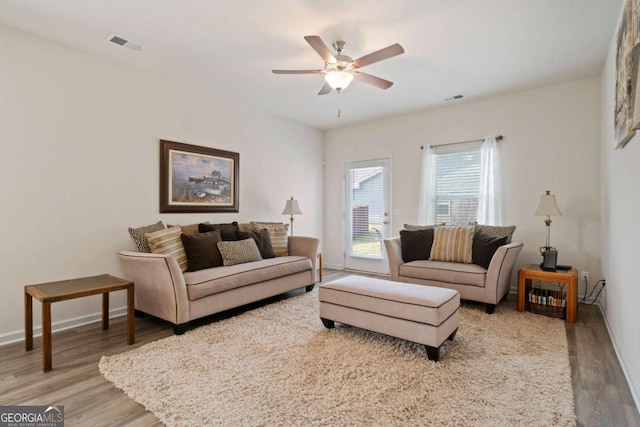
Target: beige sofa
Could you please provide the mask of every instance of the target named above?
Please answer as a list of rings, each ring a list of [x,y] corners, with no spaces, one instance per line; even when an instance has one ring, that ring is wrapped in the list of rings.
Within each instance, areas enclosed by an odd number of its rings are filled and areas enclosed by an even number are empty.
[[[289,256],[284,256],[230,266],[215,267],[193,272],[182,272],[174,256],[170,255],[125,251],[118,252],[124,276],[135,283],[135,309],[173,323],[175,334],[184,333],[190,321],[303,287],[308,291],[312,290],[316,281],[316,259],[319,240],[315,238],[298,236],[289,236],[288,241]]]
[[[458,291],[461,299],[486,303],[486,312],[490,314],[494,311],[496,304],[504,298],[510,289],[512,273],[516,260],[523,246],[521,242],[513,242],[499,247],[491,259],[488,270],[475,264],[422,260],[418,260],[405,263],[403,259],[400,238],[394,237],[384,241],[388,257],[390,276],[390,280],[452,289]]]

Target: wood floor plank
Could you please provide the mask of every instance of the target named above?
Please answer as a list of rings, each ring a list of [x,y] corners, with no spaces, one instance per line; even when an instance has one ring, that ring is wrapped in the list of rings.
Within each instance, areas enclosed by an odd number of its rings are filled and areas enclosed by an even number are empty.
[[[41,367],[41,338],[34,338],[34,350],[25,353],[23,342],[0,346],[0,405],[44,405],[53,404],[64,405],[66,425],[94,426],[123,425],[142,427],[162,425],[157,418],[102,377],[98,369],[98,363],[102,355],[117,354],[174,334],[172,327],[165,322],[150,317],[136,318],[136,343],[130,347],[126,343],[126,319],[122,317],[111,320],[109,330],[103,332],[100,321],[53,334],[53,370],[43,374]],[[579,426],[616,426],[640,427],[640,416],[633,400],[621,367],[618,361],[599,307],[580,305],[577,322],[566,326],[577,418]],[[204,320],[200,323],[222,320],[245,310],[303,292],[296,292]],[[335,280],[352,273],[324,269],[324,282]]]

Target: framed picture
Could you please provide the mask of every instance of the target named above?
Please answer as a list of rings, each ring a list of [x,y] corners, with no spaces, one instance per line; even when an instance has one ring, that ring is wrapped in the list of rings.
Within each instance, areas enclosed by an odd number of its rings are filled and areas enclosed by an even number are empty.
[[[239,182],[239,153],[169,141],[160,140],[160,213],[239,212],[238,194]]]
[[[625,2],[623,13],[617,36],[616,53],[616,81],[615,104],[615,134],[616,148],[622,148],[633,136],[635,132],[632,125],[632,77],[632,0],[624,0]]]
[[[632,0],[630,12],[631,18],[631,47],[632,51],[631,56],[631,79],[632,113],[632,128],[635,130],[640,129],[640,0]]]

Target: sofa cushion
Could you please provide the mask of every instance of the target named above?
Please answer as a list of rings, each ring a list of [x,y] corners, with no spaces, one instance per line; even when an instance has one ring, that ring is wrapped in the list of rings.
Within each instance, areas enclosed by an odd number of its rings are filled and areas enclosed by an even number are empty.
[[[198,224],[199,233],[216,230],[220,230],[221,238],[222,241],[236,241],[239,239],[237,234],[239,230],[237,221],[232,223],[216,224],[202,223]]]
[[[189,300],[196,300],[214,294],[249,285],[306,271],[311,271],[312,267],[311,261],[308,257],[292,256],[278,257],[259,261],[231,266],[217,267],[195,272],[185,272],[184,276]]]
[[[168,254],[174,256],[180,267],[183,272],[187,270],[188,264],[186,254],[181,238],[181,231],[180,227],[173,227],[166,229],[146,234],[147,239],[152,253]]]
[[[486,269],[475,264],[467,264],[451,262],[431,261],[418,260],[400,265],[399,270],[399,275],[404,277],[458,284],[484,287],[486,274]]]
[[[255,241],[251,238],[247,238],[247,239],[235,241],[221,241],[217,243],[219,251],[222,256],[224,266],[229,266],[263,260]]]
[[[203,233],[185,234],[183,229],[181,239],[186,253],[188,266],[187,271],[196,271],[204,269],[223,265],[223,260],[216,243],[221,241],[219,229]]]
[[[466,263],[472,263],[472,247],[475,230],[475,226],[440,226],[435,228],[434,233],[434,239],[429,259],[435,261],[440,261]]]
[[[161,220],[156,223],[146,226],[135,228],[128,227],[129,233],[135,244],[138,250],[145,253],[151,253],[151,249],[146,238],[146,234],[165,229],[165,227]]]
[[[199,233],[199,225],[200,224],[196,223],[195,224],[181,225],[170,225],[169,223],[168,228],[176,226],[180,227],[183,234],[192,234]],[[204,222],[207,224],[210,222]]]
[[[254,228],[254,231],[259,231],[266,228],[268,232],[271,241],[275,256],[277,257],[282,256],[288,256],[288,230],[289,224],[262,222],[251,222]]]
[[[511,226],[502,226],[480,225],[476,225],[476,231],[480,231],[488,235],[488,236],[500,238],[503,237],[507,237],[507,244],[511,243],[513,234],[514,234],[516,227],[515,225]]]
[[[507,237],[493,237],[486,234],[481,231],[476,231],[473,241],[472,252],[473,263],[488,269],[493,256],[500,246],[505,245],[507,241]]]
[[[415,230],[401,230],[400,233],[401,247],[402,257],[404,262],[408,262],[418,260],[425,260],[429,259],[434,236],[434,231],[432,227],[431,229]]]
[[[238,234],[239,238],[242,239],[252,238],[254,239],[259,250],[260,254],[263,259],[271,258],[275,258],[275,255],[269,235],[269,234],[267,229],[263,229],[258,232],[253,230],[247,231],[239,231]]]

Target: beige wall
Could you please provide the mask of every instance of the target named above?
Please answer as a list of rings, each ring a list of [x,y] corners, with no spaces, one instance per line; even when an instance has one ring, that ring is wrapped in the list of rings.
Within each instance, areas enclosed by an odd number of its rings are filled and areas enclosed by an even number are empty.
[[[345,161],[360,160],[387,156],[392,158],[393,235],[397,235],[403,224],[416,222],[422,145],[462,141],[501,134],[505,137],[502,143],[502,161],[506,224],[518,225],[514,238],[525,243],[517,267],[525,263],[540,262],[539,247],[545,244],[544,217],[534,217],[540,195],[549,188],[555,194],[563,216],[553,218],[551,242],[559,250],[559,263],[573,265],[579,269],[589,271],[592,281],[601,278],[600,231],[600,166],[599,157],[600,113],[600,78],[594,77],[557,85],[471,102],[394,117],[328,131],[325,138],[325,201],[324,254],[327,265],[342,267],[344,246],[342,213],[344,208],[343,173]]]
[[[640,299],[640,281],[638,271],[640,240],[640,195],[638,191],[640,187],[640,138],[637,134],[622,150],[614,150],[615,145],[614,128],[615,62],[616,53],[614,36],[602,74],[601,148],[602,190],[601,202],[602,210],[602,239],[603,269],[607,280],[605,304],[606,318],[615,347],[628,379],[637,404],[640,405],[640,311],[637,306]]]
[[[104,273],[121,274],[115,251],[133,248],[126,227],[144,225],[161,220],[167,223],[219,222],[253,220],[288,221],[280,214],[287,198],[296,196],[304,214],[296,220],[296,233],[320,237],[322,232],[322,132],[258,112],[211,93],[203,93],[162,77],[141,71],[6,27],[0,27],[0,193],[2,197],[1,222],[5,227],[0,248],[0,343],[22,337],[23,319],[23,285]],[[158,214],[159,138],[240,152],[240,212],[236,214]],[[99,296],[53,304],[53,318],[58,327],[84,320],[100,310]],[[123,295],[113,294],[112,308],[123,306]],[[38,326],[40,305],[36,303],[34,309]]]

